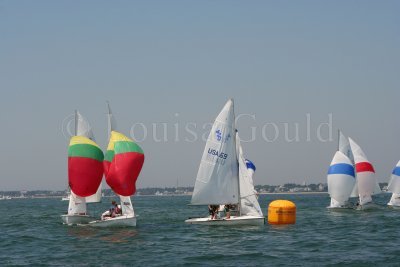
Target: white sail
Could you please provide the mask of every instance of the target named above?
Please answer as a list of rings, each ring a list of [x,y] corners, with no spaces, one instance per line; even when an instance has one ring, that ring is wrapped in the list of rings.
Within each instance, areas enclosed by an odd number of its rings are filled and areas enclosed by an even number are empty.
[[[121,207],[122,211],[122,215],[126,215],[133,216],[135,215],[133,207],[130,196],[123,196],[119,195],[120,199]]]
[[[102,183],[100,183],[99,187],[96,193],[88,197],[86,197],[86,203],[96,203],[101,202],[102,196]]]
[[[94,135],[92,131],[92,129],[88,121],[77,111],[76,110],[75,117],[75,131],[76,131],[75,135],[78,136],[84,136],[94,141],[95,141]]]
[[[394,193],[393,193],[389,202],[388,205],[393,206],[400,206],[400,194]]]
[[[239,188],[238,165],[236,152],[235,131],[235,124],[234,105],[233,100],[229,100],[224,107],[216,119],[213,125],[206,144],[198,172],[192,197],[191,204],[196,205],[223,204],[235,204],[239,203]]]
[[[351,194],[350,197],[359,197],[358,187],[357,178],[356,176],[356,181]]]
[[[396,194],[400,194],[400,161],[399,161],[393,171],[391,177],[390,181],[388,185],[388,191],[393,193]]]
[[[82,215],[86,214],[87,210],[86,209],[86,201],[84,197],[80,197],[71,191],[68,210],[68,215]]]
[[[344,136],[344,134],[339,130],[339,142],[338,150],[340,151],[349,158],[352,163],[354,164],[354,157],[351,148],[350,143],[348,138]]]
[[[388,187],[388,192],[392,192],[392,195],[388,205],[395,206],[400,206],[400,160],[396,165],[396,166],[393,170]]]
[[[364,205],[372,201],[372,196],[377,190],[377,182],[375,178],[375,173],[374,169],[372,165],[368,160],[365,154],[362,150],[361,147],[350,138],[349,138],[351,149],[353,153],[355,162],[356,169],[357,183],[359,199],[359,204]]]
[[[353,165],[350,159],[344,154],[340,151],[337,151],[334,156],[328,172],[328,178],[327,176],[328,186],[328,191],[332,199],[331,203],[331,207],[340,207],[345,205],[349,198],[356,182],[355,177],[355,173]]]
[[[257,192],[254,188],[253,181],[253,176],[255,171],[255,167],[253,163],[245,159],[243,155],[243,151],[241,146],[239,136],[236,132],[236,139],[239,168],[240,193],[240,214],[242,215],[263,216],[263,214],[258,201],[257,196]]]
[[[111,131],[116,130],[116,126],[117,128],[115,117],[113,116],[109,102],[107,100],[107,107],[108,111],[107,115],[108,129],[108,140],[109,140],[111,135]]]

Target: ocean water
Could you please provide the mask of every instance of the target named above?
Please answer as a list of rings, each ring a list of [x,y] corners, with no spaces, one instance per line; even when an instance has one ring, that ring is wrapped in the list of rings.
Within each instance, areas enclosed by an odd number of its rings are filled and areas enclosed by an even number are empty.
[[[230,227],[185,225],[184,220],[189,217],[207,214],[207,207],[188,206],[191,197],[184,196],[164,197],[143,196],[133,197],[135,210],[138,215],[138,226],[134,228],[98,229],[89,227],[67,226],[61,223],[60,215],[66,212],[68,203],[59,199],[14,199],[0,202],[0,266],[188,266],[348,266],[400,266],[400,210],[390,209],[383,205],[389,200],[390,194],[379,195],[375,200],[381,207],[371,211],[362,211],[330,212],[325,208],[330,202],[327,194],[306,195],[262,195],[259,200],[266,215],[268,203],[277,199],[287,199],[295,202],[297,206],[297,224],[288,226],[278,226],[266,225],[261,227],[247,226]],[[102,203],[90,206],[91,212],[99,214],[110,206],[110,199],[105,198]]]

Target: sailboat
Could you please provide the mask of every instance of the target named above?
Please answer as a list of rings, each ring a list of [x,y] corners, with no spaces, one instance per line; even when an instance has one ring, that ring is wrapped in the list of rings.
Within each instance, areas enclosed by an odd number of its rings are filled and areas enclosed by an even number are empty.
[[[115,130],[115,125],[109,104],[107,103],[108,109],[109,131],[109,142],[103,165],[105,177],[107,183],[115,193],[119,196],[121,204],[122,214],[112,217],[102,217],[101,220],[96,220],[89,223],[89,225],[97,227],[124,226],[136,226],[136,217],[130,197],[136,193],[136,181],[142,168],[144,161],[144,154],[142,149],[132,140],[123,134]]]
[[[350,197],[356,182],[355,176],[355,172],[353,159],[353,155],[351,149],[350,144],[348,140],[339,129],[338,136],[338,150],[335,154],[332,161],[329,169],[327,178],[328,186],[328,191],[331,198],[329,209],[336,209],[349,208],[348,201]]]
[[[195,218],[190,218],[184,222],[190,224],[215,225],[264,225],[264,217],[257,199],[257,193],[253,185],[253,176],[255,169],[254,163],[245,160],[239,137],[235,127],[234,101],[230,98],[217,117],[213,125],[206,144],[198,172],[192,197],[191,205],[233,205],[237,207],[237,214],[229,217],[212,219],[211,217]]]
[[[393,170],[390,181],[388,185],[388,191],[393,193],[392,194],[391,199],[387,205],[393,207],[400,207],[400,161],[399,161],[396,166]]]
[[[371,208],[375,206],[372,201],[372,195],[381,193],[380,187],[375,177],[375,171],[372,165],[368,160],[365,154],[362,150],[360,146],[353,140],[349,137],[349,141],[354,158],[356,174],[356,184],[351,196],[359,196],[359,201],[357,207],[358,210],[363,210]]]
[[[71,194],[70,191],[69,187],[67,191],[66,189],[66,196],[63,196],[61,199],[61,201],[69,201],[70,199]]]
[[[87,203],[101,202],[101,182],[103,175],[103,168],[102,164],[104,156],[102,151],[99,146],[95,143],[92,131],[86,119],[77,111],[75,111],[75,135],[71,138],[68,150],[68,176],[70,191],[68,213],[61,216],[63,223],[70,225],[73,224],[85,224],[94,219],[87,214]]]

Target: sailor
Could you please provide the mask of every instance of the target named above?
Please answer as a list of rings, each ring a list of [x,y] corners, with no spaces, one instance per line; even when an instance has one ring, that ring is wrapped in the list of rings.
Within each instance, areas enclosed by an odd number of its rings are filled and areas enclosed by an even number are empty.
[[[225,208],[226,219],[230,219],[231,211],[234,211],[236,207],[236,206],[231,204],[227,204],[226,203]]]
[[[113,200],[112,203],[112,207],[111,205],[110,211],[111,217],[115,217],[121,215],[122,213],[122,211],[120,207],[116,202],[116,201]]]
[[[211,219],[213,220],[217,218],[217,215],[219,206],[217,205],[210,205],[208,206],[210,217],[211,215]]]

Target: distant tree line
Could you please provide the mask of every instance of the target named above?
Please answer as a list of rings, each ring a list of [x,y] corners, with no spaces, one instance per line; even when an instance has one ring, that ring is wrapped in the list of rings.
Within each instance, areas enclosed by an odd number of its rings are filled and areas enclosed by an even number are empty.
[[[327,192],[327,184],[322,183],[316,184],[305,184],[301,185],[293,183],[289,183],[282,185],[256,185],[255,188],[258,192],[262,193],[291,192]],[[4,195],[17,198],[18,197],[55,197],[66,196],[66,191],[36,190],[31,191],[0,191],[0,196]],[[193,187],[150,187],[146,188],[141,188],[137,189],[137,195],[156,195],[157,193],[165,195],[182,194],[193,192]],[[104,196],[108,197],[115,196],[115,193],[110,189],[102,189]],[[387,188],[388,183],[379,183],[381,189]]]

